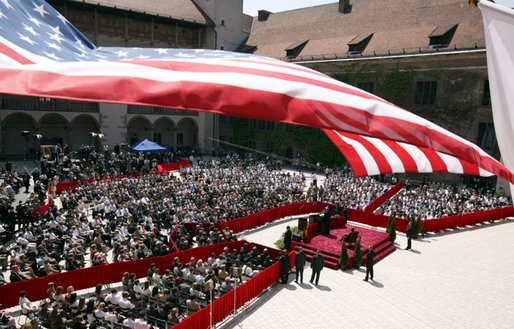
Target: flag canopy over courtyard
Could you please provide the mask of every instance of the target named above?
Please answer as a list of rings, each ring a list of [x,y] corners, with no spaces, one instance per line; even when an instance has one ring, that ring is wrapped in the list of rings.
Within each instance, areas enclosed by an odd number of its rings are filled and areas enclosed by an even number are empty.
[[[514,184],[513,173],[475,145],[435,124],[382,99],[316,71],[297,65],[255,55],[203,49],[172,49],[96,47],[60,14],[42,0],[23,1],[0,0],[0,93],[5,93],[69,99],[84,101],[132,104],[199,111],[321,128],[338,147],[348,160],[357,176],[407,172],[447,172],[486,176],[497,175]]]

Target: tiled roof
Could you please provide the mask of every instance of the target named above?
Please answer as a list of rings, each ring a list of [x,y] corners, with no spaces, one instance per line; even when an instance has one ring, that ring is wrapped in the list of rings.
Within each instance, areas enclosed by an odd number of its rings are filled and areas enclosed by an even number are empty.
[[[308,56],[332,54],[347,54],[348,44],[353,38],[365,38],[373,33],[373,36],[364,50],[364,54],[370,55],[392,51],[433,51],[429,46],[429,37],[432,33],[459,24],[448,48],[471,48],[477,44],[480,48],[485,46],[482,20],[480,11],[469,7],[465,0],[350,0],[351,12],[343,14],[338,11],[338,3],[329,4],[271,14],[265,22],[254,18],[251,34],[247,42],[248,45],[256,46],[255,54],[279,58],[286,57],[286,48],[299,40],[310,40],[298,56]]]
[[[253,19],[253,17],[249,15],[245,14],[243,14],[242,25],[242,31],[249,34],[251,31]]]
[[[140,13],[145,13],[150,15],[166,17],[172,17],[173,19],[184,20],[190,22],[195,22],[201,24],[207,24],[207,20],[201,12],[191,0],[152,0],[148,1],[134,0],[72,0],[72,1],[92,4],[111,8],[115,7],[122,10],[129,10]]]

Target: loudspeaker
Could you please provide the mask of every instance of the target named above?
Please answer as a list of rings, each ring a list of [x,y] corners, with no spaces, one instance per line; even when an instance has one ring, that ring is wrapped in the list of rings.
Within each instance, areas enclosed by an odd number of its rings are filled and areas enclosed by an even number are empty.
[[[307,218],[299,218],[298,221],[298,229],[301,231],[305,231],[307,228]]]

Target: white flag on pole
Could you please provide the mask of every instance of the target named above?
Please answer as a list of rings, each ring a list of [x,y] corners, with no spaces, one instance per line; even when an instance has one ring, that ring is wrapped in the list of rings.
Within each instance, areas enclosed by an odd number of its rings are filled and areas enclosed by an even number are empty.
[[[498,143],[503,161],[505,166],[512,171],[514,167],[514,51],[514,9],[499,5],[492,2],[483,0],[478,4],[483,16],[487,55],[487,61],[491,99],[492,104],[494,124]],[[514,187],[511,183],[511,192],[514,197]]]

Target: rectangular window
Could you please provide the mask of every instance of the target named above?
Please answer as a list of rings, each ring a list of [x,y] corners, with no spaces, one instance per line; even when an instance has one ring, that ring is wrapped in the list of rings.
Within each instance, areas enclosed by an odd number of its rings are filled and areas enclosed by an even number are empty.
[[[482,105],[485,106],[490,106],[491,104],[491,100],[489,84],[489,80],[485,80],[484,83],[483,90]]]
[[[374,82],[358,82],[357,85],[358,88],[362,90],[366,91],[373,94],[375,93],[375,86]]]
[[[424,105],[433,105],[435,104],[437,89],[437,81],[418,81],[416,85],[415,104]]]
[[[486,150],[491,150],[495,148],[496,142],[495,134],[494,125],[493,123],[480,123],[479,126],[479,131],[477,144],[483,149]]]

